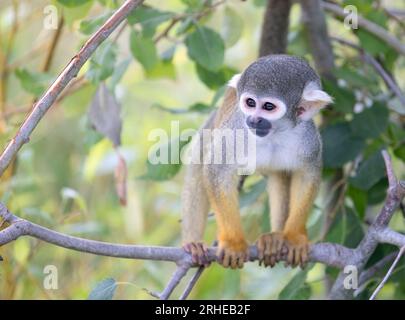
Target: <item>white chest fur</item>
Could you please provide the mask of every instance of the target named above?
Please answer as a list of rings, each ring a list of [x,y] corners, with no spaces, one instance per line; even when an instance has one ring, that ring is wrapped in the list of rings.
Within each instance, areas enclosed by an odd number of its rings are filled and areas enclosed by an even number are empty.
[[[258,137],[256,138],[257,142],[256,147],[256,167],[258,172],[265,174],[269,171],[278,170],[287,170],[285,171],[295,170],[302,167],[302,161],[300,156],[302,152],[301,135],[301,130],[289,130],[284,132],[272,134],[262,138]]]

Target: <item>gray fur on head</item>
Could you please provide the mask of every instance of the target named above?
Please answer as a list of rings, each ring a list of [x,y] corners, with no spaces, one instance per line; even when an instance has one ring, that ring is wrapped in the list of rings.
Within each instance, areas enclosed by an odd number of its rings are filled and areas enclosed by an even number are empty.
[[[239,95],[245,92],[249,92],[258,96],[272,96],[284,101],[287,107],[287,114],[291,114],[293,108],[300,102],[304,88],[310,82],[315,82],[321,88],[320,80],[318,75],[308,63],[304,59],[293,56],[279,54],[281,55],[271,55],[263,57],[252,63],[242,74],[237,84],[237,90]]]

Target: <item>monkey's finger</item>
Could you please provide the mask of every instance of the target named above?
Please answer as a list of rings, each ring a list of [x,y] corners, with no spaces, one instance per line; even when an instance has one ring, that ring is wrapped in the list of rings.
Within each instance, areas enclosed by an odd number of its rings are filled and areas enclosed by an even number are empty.
[[[309,253],[308,250],[308,246],[305,246],[302,250],[301,254],[301,258],[300,265],[303,270],[305,268],[308,261],[308,257]]]
[[[268,259],[272,254],[272,242],[273,242],[271,237],[267,237],[266,242],[265,240],[265,245],[264,254],[265,260],[267,257],[267,261]]]
[[[292,265],[294,258],[294,249],[291,247],[289,247],[287,258],[286,262],[285,263],[286,268],[287,266]]]
[[[225,254],[223,249],[219,248],[218,249],[216,257],[217,255],[217,262],[221,264],[222,264],[224,257]]]
[[[269,261],[269,265],[272,269],[274,267],[277,261],[276,255],[272,254],[270,257]]]
[[[230,265],[232,269],[236,269],[239,268],[239,258],[237,254],[233,253],[230,258]]]
[[[300,264],[301,254],[301,248],[299,247],[295,247],[294,250],[295,251],[293,265],[294,269],[296,267]]]
[[[197,243],[199,244],[196,244],[196,252],[199,266],[200,265],[204,265],[206,263],[205,254],[203,250],[202,244],[201,243]]]
[[[188,252],[186,253],[191,253],[191,247],[190,249],[191,244],[190,243],[186,243],[188,244],[185,244],[182,246],[184,251]]]
[[[244,262],[248,262],[250,258],[250,253],[249,248],[248,248],[245,253],[244,256],[243,262],[244,260]]]
[[[191,244],[192,246],[191,252],[192,256],[192,261],[197,264],[200,264],[200,257],[199,248],[198,244],[194,243]]]
[[[278,239],[277,243],[276,244],[276,248],[277,254],[276,259],[277,257],[277,261],[281,260],[283,248],[284,246],[284,240],[282,239]]]
[[[224,251],[224,256],[222,261],[222,265],[226,268],[230,267],[231,263],[231,257],[227,251]]]
[[[247,257],[243,254],[239,256],[237,260],[237,265],[239,269],[243,268],[243,266],[246,258]]]
[[[262,263],[264,258],[265,242],[264,242],[262,237],[261,236],[257,242],[256,241],[256,246],[258,251],[258,255],[259,265]]]

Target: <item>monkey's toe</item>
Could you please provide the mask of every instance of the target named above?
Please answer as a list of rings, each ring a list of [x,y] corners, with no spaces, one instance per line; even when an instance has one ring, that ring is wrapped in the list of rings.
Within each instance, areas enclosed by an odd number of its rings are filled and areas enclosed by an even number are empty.
[[[209,262],[207,247],[204,243],[198,242],[191,242],[183,245],[183,248],[186,252],[191,254],[193,263],[207,267],[210,265],[210,260]]]
[[[299,266],[303,269],[306,265],[308,261],[309,257],[309,243],[308,239],[306,235],[295,235],[289,238],[287,234],[284,245],[287,249],[288,252],[286,256],[286,260],[285,265],[295,267]]]
[[[273,267],[280,260],[281,256],[281,252],[283,247],[284,239],[282,233],[278,232],[272,232],[274,233],[269,233],[261,235],[258,239],[256,243],[258,251],[259,259],[259,265],[263,265],[266,267],[268,266]]]
[[[247,244],[245,245],[240,245],[236,247],[230,246],[224,243],[220,244],[217,253],[217,260],[223,267],[228,268],[234,269],[239,268],[243,268],[244,262],[248,261],[249,254],[248,253],[248,248]]]

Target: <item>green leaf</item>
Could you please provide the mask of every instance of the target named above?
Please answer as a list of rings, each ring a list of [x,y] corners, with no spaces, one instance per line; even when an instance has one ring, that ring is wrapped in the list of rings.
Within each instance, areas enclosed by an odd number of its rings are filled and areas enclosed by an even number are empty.
[[[132,54],[142,65],[146,71],[150,71],[157,65],[158,61],[157,53],[155,45],[152,39],[136,32],[137,31],[132,31],[130,37],[130,46]]]
[[[346,163],[352,160],[363,150],[365,143],[363,139],[353,136],[349,123],[339,123],[327,127],[322,131],[323,149],[323,160],[325,167],[329,167],[334,168],[343,166]]]
[[[341,244],[352,248],[356,247],[361,240],[364,234],[359,217],[350,209],[351,208],[346,207],[339,211],[327,235],[326,240],[329,242]]]
[[[301,271],[297,273],[283,289],[280,293],[278,297],[279,300],[305,300],[309,299],[311,292],[309,286],[305,284],[306,279],[308,271],[308,269],[304,270],[306,271]]]
[[[191,137],[187,140],[176,137],[167,144],[161,144],[156,146],[151,152],[147,161],[147,173],[139,178],[141,179],[157,181],[161,181],[168,180],[172,178],[180,171],[181,167],[180,155],[181,149],[191,141]],[[175,159],[172,158],[172,149],[174,154]]]
[[[81,21],[79,29],[80,32],[86,35],[88,35],[92,34],[96,31],[97,31],[100,26],[111,16],[111,12],[108,12],[95,18]]]
[[[241,36],[243,31],[243,19],[239,16],[237,12],[230,7],[226,5],[224,12],[224,16],[222,26],[221,34],[227,48],[231,47],[237,43]]]
[[[202,7],[204,3],[204,1],[202,0],[182,0],[180,1],[188,7],[192,9],[197,9]]]
[[[59,8],[64,10],[63,11],[63,17],[66,24],[68,26],[73,29],[75,27],[73,26],[76,21],[88,18],[89,13],[93,5],[93,1],[80,1],[80,4],[76,5],[77,4],[70,6],[66,6],[63,8]]]
[[[188,111],[193,112],[205,113],[209,113],[212,112],[213,109],[212,106],[202,103],[196,103],[192,105],[188,108]]]
[[[389,50],[389,46],[383,41],[367,31],[363,29],[360,28],[354,31],[359,40],[362,48],[366,51],[372,55],[376,55],[387,52]]]
[[[352,185],[349,185],[348,191],[347,193],[353,202],[355,208],[357,213],[362,220],[363,220],[367,206],[367,193],[364,191],[356,188]]]
[[[104,42],[98,49],[93,56],[90,61],[90,65],[86,75],[89,80],[95,84],[97,84],[102,81],[106,79],[112,75],[114,71],[116,59],[116,46],[111,42]]]
[[[375,83],[374,79],[371,78],[363,75],[357,70],[350,68],[346,66],[342,66],[333,71],[334,75],[338,78],[345,80],[350,86],[354,86],[358,87],[363,88],[366,86],[371,86]]]
[[[166,61],[160,60],[151,70],[147,70],[146,74],[147,78],[154,79],[164,78],[173,79],[173,81],[176,77],[176,70],[174,64],[170,61]]]
[[[32,72],[25,69],[17,69],[15,72],[16,77],[18,78],[23,89],[29,93],[30,93],[36,96],[40,96],[44,91],[45,90],[45,86],[49,81],[51,79],[49,75],[37,73]]]
[[[333,107],[334,110],[344,113],[353,113],[353,106],[355,105],[356,101],[353,91],[343,87],[340,87],[333,82],[323,78],[322,84],[324,89],[328,94],[332,96],[334,100]]]
[[[388,119],[389,113],[387,108],[382,106],[378,104],[374,104],[371,108],[366,108],[363,112],[354,114],[353,119],[350,124],[351,129],[354,135],[364,139],[371,138],[376,138],[383,132],[387,129],[388,123]]]
[[[405,162],[405,144],[403,145],[402,145],[398,147],[393,150],[394,155],[400,159]]]
[[[70,8],[77,7],[88,3],[94,1],[92,0],[58,0],[56,1],[63,5]]]
[[[357,171],[355,176],[349,180],[352,185],[359,189],[364,190],[368,190],[374,185],[382,178],[385,176],[385,167],[383,159],[379,150],[371,156],[369,158],[362,162]]]
[[[188,50],[188,54],[191,59],[210,71],[218,71],[222,65],[224,60],[224,52],[225,48],[224,43],[220,35],[210,28],[197,26],[196,30],[190,34],[186,37],[185,42]]]
[[[140,23],[142,27],[142,34],[146,37],[152,38],[155,33],[157,27],[162,23],[170,19],[174,16],[174,13],[166,11],[162,11],[154,8],[145,6],[141,6],[132,12],[128,17],[128,23],[132,25],[136,23]]]
[[[258,7],[263,7],[267,4],[267,0],[253,0],[253,4]]]
[[[379,182],[369,189],[367,193],[368,197],[368,204],[370,205],[374,205],[379,204],[385,199],[387,192],[388,184],[387,179],[381,179]]]
[[[234,75],[238,72],[234,69],[226,66],[222,67],[219,71],[215,72],[213,72],[205,68],[198,64],[196,64],[196,68],[197,74],[200,80],[209,88],[213,90],[217,90],[218,89],[228,82],[232,77]]]
[[[96,285],[90,293],[88,297],[88,300],[112,300],[116,290],[117,284],[115,280],[111,278],[108,278],[96,284]]]
[[[114,71],[111,77],[108,81],[108,86],[111,91],[113,91],[116,86],[120,81],[125,73],[128,69],[129,64],[131,63],[132,59],[128,58],[119,63],[114,69]]]

